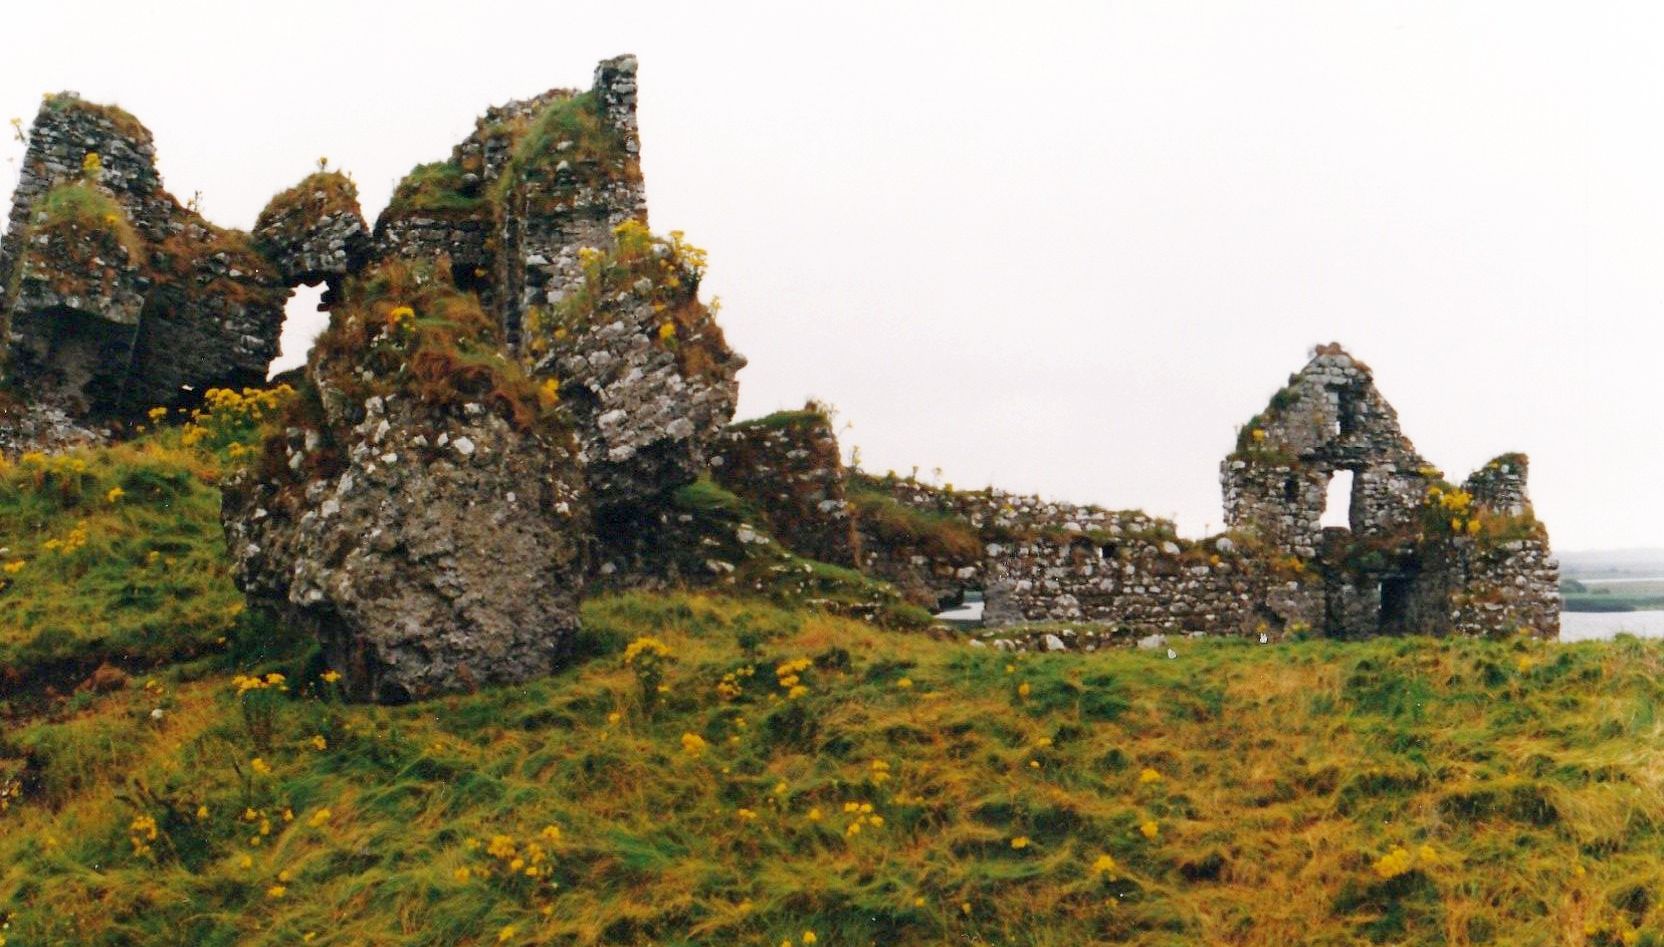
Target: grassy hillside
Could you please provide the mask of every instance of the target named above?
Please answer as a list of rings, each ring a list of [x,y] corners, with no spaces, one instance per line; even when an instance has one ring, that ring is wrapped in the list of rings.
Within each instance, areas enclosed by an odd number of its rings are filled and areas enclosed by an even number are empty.
[[[1414,640],[1262,646],[1226,640],[1177,643],[1177,658],[1143,651],[1016,657],[813,613],[692,595],[619,595],[589,603],[584,661],[547,681],[400,708],[341,705],[305,643],[275,641],[237,673],[281,675],[281,686],[257,687],[198,661],[7,731],[3,748],[13,800],[0,819],[0,905],[9,946],[71,943],[333,944],[660,943],[1090,943],[1654,943],[1663,921],[1664,777],[1656,752],[1664,652],[1656,643],[1583,644]]]

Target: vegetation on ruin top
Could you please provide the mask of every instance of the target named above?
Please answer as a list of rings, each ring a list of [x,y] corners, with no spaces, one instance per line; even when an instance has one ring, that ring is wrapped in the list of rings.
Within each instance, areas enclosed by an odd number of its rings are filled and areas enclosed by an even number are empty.
[[[515,188],[534,183],[536,187],[527,190],[526,198],[564,205],[570,201],[573,189],[602,186],[615,180],[639,180],[639,168],[626,150],[622,135],[601,115],[599,101],[592,91],[559,98],[546,105],[518,138],[508,160],[495,181],[496,195],[499,199]]]
[[[316,340],[314,357],[341,389],[360,402],[372,396],[409,392],[429,407],[459,409],[475,402],[511,421],[520,430],[562,431],[554,388],[537,384],[500,348],[495,321],[482,310],[477,295],[456,290],[446,265],[393,261],[380,264],[348,280],[343,302],[332,311],[329,326]]]
[[[399,182],[384,214],[392,216],[407,213],[459,214],[470,215],[487,206],[487,200],[481,195],[468,193],[464,171],[449,160],[418,165]]]
[[[30,227],[30,234],[54,233],[62,235],[67,246],[75,248],[89,235],[101,234],[109,236],[124,248],[132,265],[141,265],[145,262],[143,241],[133,226],[121,204],[110,194],[89,181],[59,183],[49,190],[36,204]]]
[[[320,170],[309,175],[294,186],[275,195],[258,216],[255,229],[259,230],[279,220],[298,212],[310,218],[344,214],[361,215],[356,184],[346,175],[336,171]]]
[[[115,105],[90,102],[71,92],[50,93],[43,97],[43,108],[54,111],[77,110],[95,115],[107,121],[125,137],[140,142],[151,142],[151,135],[147,128],[133,115]]]

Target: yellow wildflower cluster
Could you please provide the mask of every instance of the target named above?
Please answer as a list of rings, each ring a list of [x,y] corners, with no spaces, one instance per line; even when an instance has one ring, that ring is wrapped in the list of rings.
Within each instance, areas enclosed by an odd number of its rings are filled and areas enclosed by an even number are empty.
[[[873,804],[866,802],[845,802],[842,808],[845,814],[854,816],[853,820],[846,826],[844,834],[847,839],[861,834],[864,825],[874,828],[882,827],[885,822],[884,817],[874,812]],[[819,809],[810,811],[811,821],[819,821],[816,817]]]
[[[236,689],[236,694],[240,696],[250,691],[263,690],[269,689],[278,692],[287,691],[286,676],[277,672],[271,672],[263,677],[256,675],[251,676],[239,674],[233,677],[232,682]]]
[[[66,555],[70,554],[84,547],[88,540],[88,526],[83,522],[76,525],[64,537],[49,539],[43,545],[44,551]]]
[[[1016,836],[1010,840],[1010,847],[1015,850],[1021,850],[1027,848],[1031,842],[1030,838],[1026,836]]]
[[[667,344],[675,341],[677,336],[676,326],[674,322],[668,320],[659,325],[658,338],[661,343]]]
[[[1140,832],[1148,840],[1155,840],[1159,834],[1159,824],[1153,820],[1147,820],[1140,824]]]
[[[876,759],[871,762],[871,779],[874,784],[882,784],[888,781],[891,777],[889,764],[885,761]]]
[[[1434,848],[1427,844],[1422,844],[1413,851],[1402,845],[1398,845],[1373,863],[1373,871],[1380,878],[1388,880],[1404,875],[1414,870],[1439,864],[1442,859]]]
[[[1148,784],[1160,781],[1162,777],[1160,773],[1152,768],[1145,767],[1141,770],[1138,781],[1142,784]]]
[[[476,869],[460,868],[453,873],[456,880],[465,882],[475,873],[485,876],[497,876],[508,878],[547,879],[552,872],[549,847],[559,843],[562,837],[560,829],[553,825],[546,825],[536,839],[522,843],[508,834],[495,834],[488,840],[470,840],[466,847],[470,850],[482,850],[490,862]]]
[[[645,636],[636,639],[627,646],[624,656],[624,664],[631,665],[649,658],[665,659],[671,656],[672,652],[668,645],[655,637]]]
[[[95,175],[101,172],[103,166],[101,156],[96,152],[87,152],[84,156],[82,166],[83,172],[89,175]]]
[[[386,323],[390,332],[397,334],[413,327],[416,316],[414,310],[408,306],[398,306],[389,310],[386,316]]]
[[[537,395],[540,403],[547,409],[552,409],[560,403],[560,380],[555,377],[548,377],[538,386]]]
[[[125,492],[123,488],[119,486],[114,486],[106,494],[106,501],[111,504],[117,503],[125,496]]]
[[[135,817],[129,825],[130,837],[134,855],[142,857],[149,857],[153,854],[151,844],[157,840],[159,835],[159,829],[156,820],[148,814],[142,814]]]
[[[684,732],[681,737],[681,744],[683,752],[690,756],[697,756],[703,754],[708,747],[707,741],[699,735],[689,732]]]
[[[268,389],[244,388],[240,391],[224,388],[211,388],[204,394],[203,407],[194,409],[181,435],[181,443],[187,447],[200,447],[211,450],[225,449],[238,456],[246,452],[245,443],[252,441],[261,423],[276,414],[295,393],[287,384]]]
[[[813,665],[809,658],[797,658],[778,665],[775,670],[778,686],[787,692],[788,699],[796,699],[808,693],[807,686],[801,682],[801,676]]]
[[[1111,855],[1103,854],[1096,859],[1091,867],[1092,873],[1106,880],[1116,880],[1119,867],[1117,862]]]
[[[1472,495],[1463,490],[1454,488],[1447,490],[1435,485],[1427,489],[1427,506],[1443,525],[1447,520],[1451,533],[1473,535],[1478,533],[1482,527],[1475,510]]]
[[[748,665],[724,675],[717,685],[715,689],[719,697],[725,701],[733,701],[743,694],[743,682],[755,676],[755,666]]]

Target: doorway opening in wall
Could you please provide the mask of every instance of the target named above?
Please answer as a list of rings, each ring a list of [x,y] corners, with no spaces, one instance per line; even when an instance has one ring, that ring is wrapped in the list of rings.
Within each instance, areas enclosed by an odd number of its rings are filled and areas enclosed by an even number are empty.
[[[1331,477],[1327,487],[1324,511],[1320,519],[1320,527],[1325,528],[1337,527],[1351,529],[1351,508],[1354,483],[1354,473],[1350,470],[1337,470]]]
[[[985,600],[983,590],[974,588],[961,589],[959,604],[945,605],[933,616],[938,620],[953,627],[962,628],[980,627],[983,622]]]
[[[321,282],[315,286],[297,286],[285,305],[285,314],[279,341],[279,355],[271,364],[268,378],[305,364],[313,342],[328,324],[328,313],[319,310],[328,284]]]
[[[1380,588],[1379,632],[1383,634],[1405,634],[1408,630],[1409,604],[1412,581],[1411,576],[1383,576]]]

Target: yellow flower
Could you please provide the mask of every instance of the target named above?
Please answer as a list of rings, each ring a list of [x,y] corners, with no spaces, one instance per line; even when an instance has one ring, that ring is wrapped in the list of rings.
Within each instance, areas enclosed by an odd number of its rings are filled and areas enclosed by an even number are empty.
[[[700,736],[690,732],[685,732],[681,738],[682,751],[689,755],[700,755],[707,749],[708,743]]]
[[[808,812],[807,817],[811,822],[818,822],[823,818],[822,809],[815,807]]]
[[[1031,685],[1025,681],[1020,684],[1017,690],[1019,697],[1026,700],[1031,694]]]
[[[677,335],[676,327],[674,323],[670,321],[666,321],[660,325],[658,333],[659,340],[662,342],[668,342],[676,339]]]
[[[317,810],[309,819],[308,824],[313,828],[319,828],[327,824],[332,818],[332,812],[328,807]]]
[[[88,152],[84,155],[83,162],[83,171],[89,173],[98,173],[102,168],[101,156],[96,152]]]
[[[1148,839],[1153,840],[1159,835],[1159,828],[1158,823],[1152,820],[1147,820],[1140,825],[1140,832]]]
[[[1393,850],[1377,859],[1372,866],[1374,871],[1381,879],[1391,879],[1406,874],[1412,869],[1413,861],[1413,856],[1404,846],[1395,846]]]
[[[1118,868],[1117,863],[1113,857],[1107,854],[1103,854],[1098,857],[1092,866],[1093,873],[1114,881]]]
[[[907,677],[903,677],[896,682],[896,686],[901,689],[910,689],[913,685],[913,681]]]
[[[125,491],[119,486],[111,488],[106,494],[106,498],[107,502],[113,504],[118,502],[125,496]]]
[[[459,882],[468,882],[471,873],[469,868],[465,867],[458,867],[453,873],[453,877]]]
[[[1010,839],[1010,845],[1012,849],[1019,850],[1026,848],[1030,843],[1030,839],[1026,836],[1018,836]]]
[[[516,929],[515,925],[506,925],[499,931],[497,940],[500,944],[508,941],[514,937],[516,933]]]
[[[789,690],[787,695],[789,699],[797,699],[808,694],[808,687],[801,685],[796,685]]]
[[[287,887],[279,884],[274,884],[268,888],[266,893],[269,899],[281,899],[286,895]]]
[[[196,817],[200,821],[208,819],[210,814],[207,805],[200,805],[196,813]]]
[[[320,677],[324,682],[332,684],[341,680],[342,675],[337,671],[331,669],[324,672]]]
[[[1160,781],[1162,778],[1161,774],[1152,768],[1144,768],[1141,772],[1139,778],[1139,782],[1143,784],[1147,784]]]
[[[545,839],[551,842],[559,842],[562,838],[562,832],[559,827],[551,824],[544,827],[541,831],[540,835]]]
[[[270,766],[260,757],[256,757],[251,760],[251,767],[255,773],[262,775],[269,775],[272,771]]]
[[[327,750],[328,746],[328,741],[323,735],[319,734],[311,738],[310,742],[315,749],[319,751]]]
[[[615,725],[619,723],[621,719],[621,713],[616,711],[615,711],[608,714],[607,720],[609,725]]]
[[[758,818],[757,813],[751,809],[743,808],[739,808],[736,814],[741,820],[748,821],[753,821]]]
[[[28,564],[23,560],[15,560],[5,564],[4,571],[9,574],[15,574],[21,571]]]
[[[806,931],[802,934],[801,941],[804,945],[815,944],[818,939],[816,935],[813,931]]]
[[[239,860],[239,867],[245,870],[253,868],[253,859],[251,855],[244,854]]]

